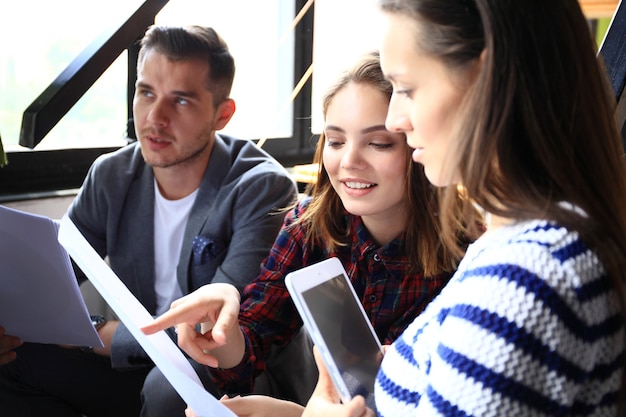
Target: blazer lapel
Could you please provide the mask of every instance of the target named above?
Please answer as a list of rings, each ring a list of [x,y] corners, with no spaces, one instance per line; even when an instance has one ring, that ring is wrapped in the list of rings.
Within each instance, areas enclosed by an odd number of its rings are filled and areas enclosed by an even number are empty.
[[[188,295],[189,291],[197,286],[190,282],[190,277],[189,271],[191,260],[192,246],[193,238],[201,233],[211,213],[211,208],[220,189],[230,169],[230,161],[231,157],[229,153],[226,144],[217,134],[204,176],[190,214],[185,231],[177,273],[178,280],[183,293]]]
[[[150,167],[145,165],[140,176],[133,185],[128,196],[126,213],[133,219],[127,223],[128,229],[128,244],[130,251],[129,255],[133,258],[134,282],[129,284],[134,286],[138,292],[137,297],[150,313],[154,314],[156,310],[155,278],[154,261],[154,178]],[[146,211],[146,207],[151,208]]]

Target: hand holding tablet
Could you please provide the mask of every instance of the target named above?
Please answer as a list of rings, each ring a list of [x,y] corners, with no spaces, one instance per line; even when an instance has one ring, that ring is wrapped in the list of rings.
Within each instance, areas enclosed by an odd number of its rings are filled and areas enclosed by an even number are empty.
[[[299,312],[306,328],[323,358],[329,373],[343,402],[349,402],[356,394],[365,397],[368,407],[375,409],[373,397],[375,379],[383,353],[380,343],[349,280],[341,263],[337,258],[331,258],[287,274],[286,285]]]

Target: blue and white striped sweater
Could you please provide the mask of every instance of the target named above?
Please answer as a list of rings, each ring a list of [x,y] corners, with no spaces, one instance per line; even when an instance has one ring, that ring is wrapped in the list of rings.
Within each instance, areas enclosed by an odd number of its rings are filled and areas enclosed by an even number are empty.
[[[416,416],[615,416],[624,358],[624,332],[618,298],[597,257],[579,239],[578,234],[544,221],[530,221],[494,230],[471,245],[456,274],[440,294],[408,328],[385,355],[376,383],[376,402],[379,415],[387,417]]]

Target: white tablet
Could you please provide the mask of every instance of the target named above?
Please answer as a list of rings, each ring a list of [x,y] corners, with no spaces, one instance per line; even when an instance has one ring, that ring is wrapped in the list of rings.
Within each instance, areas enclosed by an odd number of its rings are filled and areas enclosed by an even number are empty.
[[[369,408],[375,409],[374,402],[374,383],[383,353],[380,343],[349,280],[341,263],[337,258],[331,258],[293,272],[286,276],[286,285],[307,329],[314,343],[318,348],[343,402],[348,402],[356,395],[363,395]]]

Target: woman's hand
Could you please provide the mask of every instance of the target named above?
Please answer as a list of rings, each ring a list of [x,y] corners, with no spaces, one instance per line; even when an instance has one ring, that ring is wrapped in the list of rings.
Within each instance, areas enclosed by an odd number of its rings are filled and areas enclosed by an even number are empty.
[[[221,402],[239,417],[300,417],[304,409],[301,405],[289,401],[281,400],[272,397],[261,395],[251,395],[243,397],[239,396],[232,398],[225,396],[220,399]],[[193,411],[189,407],[185,411],[186,417],[197,417]]]
[[[319,377],[318,382],[314,391],[304,410],[303,417],[326,417],[330,416],[339,417],[374,417],[375,413],[365,405],[365,399],[361,396],[356,396],[348,404],[341,404],[339,396],[330,377],[321,357],[316,347],[314,347],[314,354],[319,373]]]
[[[140,328],[146,334],[152,334],[176,325],[178,337],[178,344],[187,354],[199,363],[214,367],[230,368],[238,364],[243,356],[245,348],[245,341],[238,324],[238,316],[240,304],[240,298],[239,291],[231,284],[217,283],[203,286],[192,293],[173,302],[170,309],[151,323]],[[202,329],[199,333],[196,329],[198,324],[202,324]]]
[[[249,395],[244,397],[239,396],[232,398],[223,397],[220,401],[239,417],[298,417],[302,416],[304,407],[296,403],[278,399],[269,396],[259,395]]]

